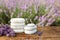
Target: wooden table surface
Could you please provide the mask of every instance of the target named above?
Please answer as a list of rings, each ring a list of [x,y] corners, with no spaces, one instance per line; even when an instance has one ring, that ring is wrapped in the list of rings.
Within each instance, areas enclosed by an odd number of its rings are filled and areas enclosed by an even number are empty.
[[[23,34],[25,33],[16,34],[16,37],[10,37],[2,36],[1,35],[0,40],[60,40],[60,27],[44,27],[43,30],[44,30],[42,34],[40,36],[36,34],[31,35]],[[40,27],[38,27],[38,31],[41,31],[42,28]]]

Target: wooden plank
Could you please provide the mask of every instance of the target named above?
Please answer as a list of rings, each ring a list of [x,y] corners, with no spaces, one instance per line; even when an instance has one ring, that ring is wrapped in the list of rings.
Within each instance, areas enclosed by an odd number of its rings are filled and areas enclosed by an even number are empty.
[[[55,37],[59,38],[60,36],[60,27],[46,27],[44,30],[44,34],[43,32],[42,37],[54,37],[55,39]]]
[[[38,31],[39,31],[43,30],[43,34],[40,36],[36,35],[38,34],[28,35],[23,33],[17,34],[16,33],[16,37],[8,37],[4,36],[0,37],[0,40],[29,40],[27,39],[32,40],[60,40],[60,30],[59,32],[60,28],[60,27],[47,27],[41,28],[43,27],[38,27]]]

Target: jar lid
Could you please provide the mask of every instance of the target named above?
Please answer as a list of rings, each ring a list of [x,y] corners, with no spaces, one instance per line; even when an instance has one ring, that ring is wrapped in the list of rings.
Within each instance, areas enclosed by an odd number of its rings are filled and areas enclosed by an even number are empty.
[[[13,18],[9,21],[12,22],[25,22],[25,19],[23,18]]]

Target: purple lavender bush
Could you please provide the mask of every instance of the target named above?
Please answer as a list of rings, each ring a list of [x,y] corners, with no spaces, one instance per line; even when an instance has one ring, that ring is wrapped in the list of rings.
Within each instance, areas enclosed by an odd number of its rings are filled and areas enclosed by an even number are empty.
[[[0,0],[0,6],[5,7],[9,10],[11,14],[11,18],[15,18],[17,17],[21,18],[19,17],[25,18],[26,22],[26,24],[29,23],[33,23],[37,24],[37,23],[42,26],[42,25],[45,26],[53,26],[51,25],[56,26],[58,26],[56,25],[60,26],[60,11],[59,13],[60,9],[59,11],[58,9],[54,3],[55,3],[55,0],[43,0],[45,1],[41,0],[30,0],[32,1],[28,0]]]

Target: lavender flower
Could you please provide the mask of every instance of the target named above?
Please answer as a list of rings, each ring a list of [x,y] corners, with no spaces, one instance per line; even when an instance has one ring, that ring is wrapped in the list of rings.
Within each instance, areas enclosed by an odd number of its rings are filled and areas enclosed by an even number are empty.
[[[27,5],[23,5],[21,8],[22,10],[26,10],[27,9]]]
[[[54,1],[56,0],[46,0],[46,2],[49,6],[49,4],[54,4]]]
[[[47,19],[45,15],[44,14],[41,18],[40,16],[40,21],[41,19],[40,24],[44,24],[45,23]]]
[[[13,8],[16,7],[16,3],[15,0],[1,0],[3,1],[3,5],[9,9],[11,9],[13,6]]]
[[[55,19],[50,18],[45,26],[50,26],[55,20]]]
[[[37,20],[38,18],[38,16],[36,16],[34,20]]]

